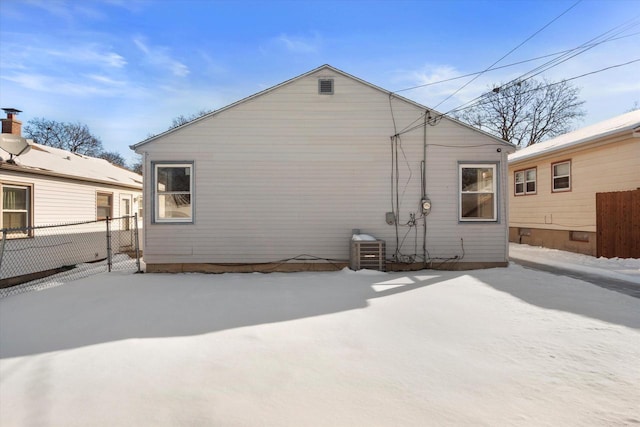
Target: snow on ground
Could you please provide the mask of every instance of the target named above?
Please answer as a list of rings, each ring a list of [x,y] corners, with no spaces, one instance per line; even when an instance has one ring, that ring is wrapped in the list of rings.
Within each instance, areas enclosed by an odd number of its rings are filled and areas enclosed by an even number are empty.
[[[640,300],[568,277],[531,270],[513,264],[506,268],[457,272],[429,271],[406,273],[361,272],[242,274],[104,274],[45,289],[0,299],[0,426],[122,426],[127,425],[312,426],[537,425],[589,426],[640,424]]]
[[[532,246],[522,244],[510,243],[509,250],[509,254],[512,259],[518,259],[547,265],[581,273],[586,273],[630,282],[640,284],[640,259],[608,258],[596,258],[591,256],[558,250]]]

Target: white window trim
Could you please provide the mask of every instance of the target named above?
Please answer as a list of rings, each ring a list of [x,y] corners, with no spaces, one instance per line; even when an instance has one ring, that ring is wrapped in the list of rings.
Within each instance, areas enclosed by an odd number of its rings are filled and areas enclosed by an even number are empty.
[[[2,220],[3,212],[26,212],[26,227],[33,227],[33,184],[28,184],[4,182],[0,184],[0,224],[2,224],[1,228],[7,228]],[[3,203],[4,197],[2,193],[4,188],[11,188],[26,189],[27,209],[5,209]],[[20,235],[14,233],[8,238],[16,238],[33,237],[33,229],[30,228],[28,232]]]
[[[556,193],[557,192],[564,192],[571,191],[572,185],[571,170],[572,172],[571,160],[566,160],[558,162],[551,164],[552,186],[552,192]],[[555,166],[562,164],[569,164],[569,173],[566,175],[561,175],[555,176]],[[563,178],[567,176],[569,184],[567,188],[556,188],[555,183],[557,178]]]
[[[537,168],[533,168],[523,169],[514,172],[514,195],[518,196],[527,195],[532,195],[537,194]],[[523,191],[518,193],[517,188],[517,175],[522,173],[523,179],[522,183],[523,185]],[[536,180],[527,180],[527,172],[535,170],[536,176]],[[527,184],[531,182],[535,182],[535,191],[527,191]]]
[[[110,197],[111,202],[109,206],[109,213],[108,218],[113,218],[114,216],[113,212],[114,206],[114,195],[112,192],[102,191],[97,191],[96,194],[96,220],[101,221],[99,220],[104,220],[107,218],[100,217],[98,214],[98,208],[101,206],[98,204],[98,200],[100,196],[101,195]]]
[[[497,201],[499,194],[498,187],[498,169],[496,163],[459,163],[458,176],[458,220],[465,223],[469,222],[473,223],[482,222],[498,222],[498,205]],[[462,194],[493,194],[493,212],[494,214],[492,218],[466,218],[462,216]],[[462,170],[465,168],[491,168],[493,171],[492,181],[493,192],[481,191],[470,192],[470,191],[462,192]]]
[[[153,162],[153,167],[152,198],[154,206],[153,209],[153,223],[194,223],[194,164],[190,162]],[[190,192],[166,192],[160,193],[157,188],[158,178],[158,168],[190,168],[189,178],[190,176]],[[183,218],[160,218],[159,211],[159,200],[158,198],[160,194],[189,194],[191,203],[190,206],[190,216]]]

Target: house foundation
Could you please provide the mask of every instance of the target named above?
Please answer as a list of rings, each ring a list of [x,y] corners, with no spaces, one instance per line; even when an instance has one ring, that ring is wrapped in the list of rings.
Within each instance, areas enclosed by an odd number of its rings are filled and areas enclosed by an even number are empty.
[[[251,273],[255,272],[266,273],[275,272],[338,271],[350,266],[345,260],[344,262],[319,263],[302,262],[288,263],[229,264],[197,263],[182,263],[146,264],[146,273],[152,273]],[[426,263],[411,263],[413,264],[386,262],[386,271],[415,271],[427,269],[458,271],[504,267],[508,267],[508,262],[456,262],[452,260]]]
[[[509,227],[509,241],[515,243],[537,246],[583,254],[592,256],[596,256],[597,249],[596,242],[596,233],[592,232],[561,230],[542,229],[534,228]]]

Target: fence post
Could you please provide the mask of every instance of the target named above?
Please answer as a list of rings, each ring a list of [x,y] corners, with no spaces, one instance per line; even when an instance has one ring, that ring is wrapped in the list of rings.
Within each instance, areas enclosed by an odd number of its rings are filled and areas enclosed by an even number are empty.
[[[5,228],[3,229],[2,230],[2,240],[0,243],[0,274],[2,271],[2,263],[5,245],[5,244],[7,237],[7,229]]]
[[[107,215],[106,220],[106,229],[107,235],[106,233],[107,243],[107,256],[108,268],[108,272],[111,272],[112,264],[112,257],[111,238],[111,234],[110,223],[111,219]]]
[[[139,237],[138,220],[137,211],[134,215],[134,229],[135,249],[136,259],[137,269],[137,273],[141,272],[140,258],[139,247]]]

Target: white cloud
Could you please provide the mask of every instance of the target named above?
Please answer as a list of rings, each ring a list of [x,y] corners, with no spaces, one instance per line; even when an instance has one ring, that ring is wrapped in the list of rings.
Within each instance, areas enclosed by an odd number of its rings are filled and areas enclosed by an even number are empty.
[[[78,63],[93,64],[99,66],[104,66],[116,68],[123,68],[127,63],[124,57],[114,52],[107,51],[98,45],[82,45],[63,50],[46,50],[42,52],[53,57],[59,57],[70,63]]]
[[[149,46],[142,37],[135,37],[133,41],[137,48],[144,54],[147,61],[151,64],[157,67],[168,70],[175,76],[180,77],[186,77],[190,72],[189,68],[184,64],[179,61],[172,58],[168,52],[168,48],[157,46]]]
[[[289,35],[284,33],[270,40],[267,49],[262,49],[263,53],[267,52],[271,49],[283,49],[290,53],[299,54],[304,54],[319,53],[323,43],[321,36],[317,33],[312,34],[310,37]]]
[[[140,50],[145,54],[148,55],[150,52],[149,48],[148,48],[144,42],[140,37],[137,37],[133,39],[133,41],[136,46]]]
[[[91,74],[86,76],[87,78],[97,82],[108,86],[117,87],[123,87],[127,85],[127,82],[122,80],[116,80],[111,78],[107,76],[101,75]]]
[[[277,40],[282,44],[290,51],[296,53],[310,53],[317,52],[320,42],[317,34],[314,38],[310,39],[302,37],[294,37],[283,34],[279,36]]]
[[[451,65],[443,64],[432,65],[428,64],[417,70],[399,70],[393,79],[394,83],[402,87],[398,88],[399,94],[433,108],[442,102],[437,108],[440,112],[445,112],[462,104],[486,92],[494,76],[490,78],[484,76],[468,84],[475,76],[460,77],[474,72],[476,70],[460,70]]]
[[[41,74],[15,73],[8,76],[2,76],[2,80],[14,83],[27,90],[35,91],[45,93],[52,93],[67,96],[84,98],[93,96],[106,97],[138,97],[143,93],[143,89],[131,87],[126,81],[121,81],[115,80],[106,76],[92,75],[80,76],[74,79],[53,76]]]

